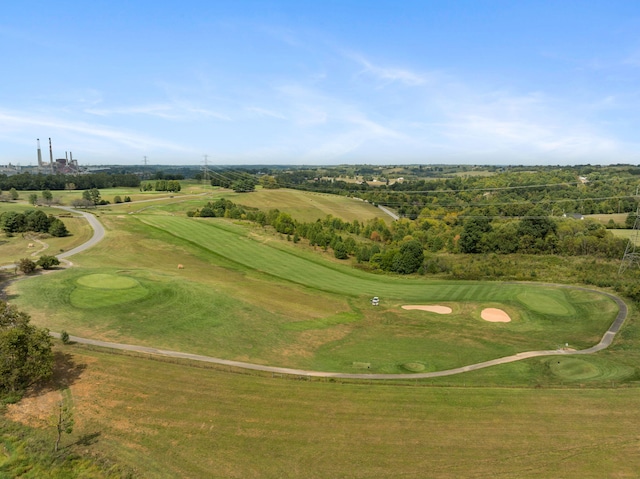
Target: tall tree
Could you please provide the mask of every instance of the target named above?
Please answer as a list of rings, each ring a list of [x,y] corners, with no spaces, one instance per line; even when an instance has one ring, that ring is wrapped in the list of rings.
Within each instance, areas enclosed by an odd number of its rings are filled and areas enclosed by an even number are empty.
[[[51,349],[51,339],[46,329],[41,329],[31,325],[29,316],[25,313],[19,311],[5,302],[0,300],[0,393],[19,393],[32,383],[51,375],[53,366],[53,355]]]

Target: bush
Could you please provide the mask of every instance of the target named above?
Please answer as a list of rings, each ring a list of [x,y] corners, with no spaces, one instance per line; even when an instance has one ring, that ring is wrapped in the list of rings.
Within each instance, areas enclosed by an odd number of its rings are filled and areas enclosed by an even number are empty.
[[[23,258],[18,261],[17,265],[19,270],[25,274],[30,274],[34,272],[36,268],[36,263],[28,258]]]
[[[48,255],[45,255],[40,257],[36,263],[38,266],[42,267],[42,269],[48,270],[55,266],[59,265],[60,263],[59,259],[57,257]]]

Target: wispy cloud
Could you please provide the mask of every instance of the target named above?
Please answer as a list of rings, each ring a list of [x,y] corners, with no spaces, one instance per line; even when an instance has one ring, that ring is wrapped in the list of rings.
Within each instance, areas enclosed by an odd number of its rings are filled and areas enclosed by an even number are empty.
[[[145,115],[170,120],[182,121],[194,119],[198,117],[207,117],[214,118],[225,121],[231,121],[229,117],[212,110],[193,106],[187,103],[177,102],[173,103],[164,103],[144,105],[135,105],[123,107],[103,108],[88,108],[84,110],[87,113],[105,117],[117,115]]]
[[[362,68],[359,74],[368,74],[380,81],[384,85],[398,82],[407,86],[417,86],[425,84],[430,79],[427,75],[414,72],[414,71],[404,68],[390,67],[377,65],[372,62],[361,55],[351,53],[346,56],[358,63]]]
[[[5,128],[36,127],[44,127],[54,131],[61,131],[73,133],[78,133],[95,138],[106,140],[138,150],[144,150],[151,147],[168,149],[175,151],[185,151],[185,147],[163,140],[145,135],[82,122],[72,122],[59,118],[35,115],[17,114],[4,111],[0,111],[0,127]]]
[[[282,114],[276,111],[271,110],[263,108],[252,106],[248,106],[250,107],[245,107],[245,110],[251,113],[264,117],[269,117],[282,120],[288,119]]]

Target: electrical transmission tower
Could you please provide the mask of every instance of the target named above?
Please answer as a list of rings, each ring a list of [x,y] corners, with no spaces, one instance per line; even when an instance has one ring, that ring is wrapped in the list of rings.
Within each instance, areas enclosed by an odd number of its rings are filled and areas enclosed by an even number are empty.
[[[208,160],[208,155],[204,155],[204,165],[202,171],[203,169],[203,183],[205,186],[210,183],[209,182]]]
[[[626,247],[625,251],[619,270],[618,275],[622,274],[625,270],[634,266],[635,265],[640,266],[640,252],[636,252],[636,246],[640,237],[640,205],[636,212],[636,216],[633,229]]]

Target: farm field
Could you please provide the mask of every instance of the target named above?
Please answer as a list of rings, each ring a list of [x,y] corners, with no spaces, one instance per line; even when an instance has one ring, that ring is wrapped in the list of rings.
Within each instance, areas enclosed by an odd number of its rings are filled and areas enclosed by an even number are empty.
[[[634,230],[630,229],[616,229],[610,231],[616,236],[621,238],[628,239],[627,240],[631,238],[633,233],[634,233]],[[636,245],[640,245],[640,240],[636,241]]]
[[[260,231],[222,219],[187,218],[176,214],[173,208],[183,204],[178,200],[168,208],[158,204],[132,215],[101,214],[110,235],[90,252],[73,258],[79,267],[45,278],[36,278],[16,284],[12,301],[31,313],[36,323],[57,330],[66,330],[74,335],[146,345],[268,365],[343,372],[400,373],[443,370],[530,350],[589,347],[597,343],[618,312],[614,301],[593,292],[525,284],[437,281],[374,275],[328,261]],[[449,315],[403,310],[402,305],[423,303],[448,305],[454,311]],[[498,324],[481,320],[481,310],[490,307],[503,308],[513,319],[512,323]],[[374,308],[368,303],[372,296],[382,297],[382,306]]]

